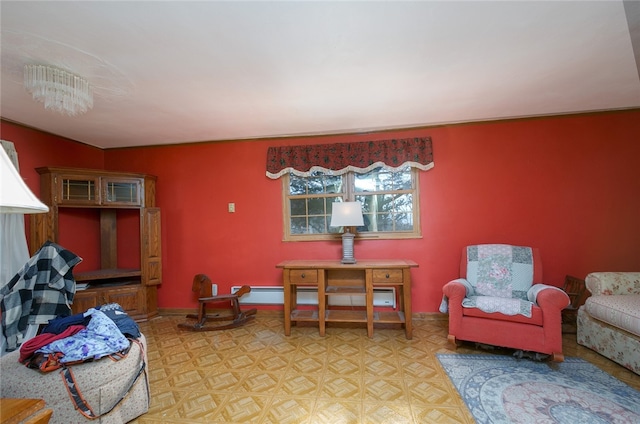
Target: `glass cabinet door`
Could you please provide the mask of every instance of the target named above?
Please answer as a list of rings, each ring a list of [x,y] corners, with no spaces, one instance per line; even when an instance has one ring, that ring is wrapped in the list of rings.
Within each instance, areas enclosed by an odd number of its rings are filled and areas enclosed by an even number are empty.
[[[102,204],[127,205],[141,205],[141,198],[142,184],[140,179],[121,179],[103,178],[102,181],[103,189]]]
[[[58,179],[58,197],[57,202],[63,204],[99,204],[100,201],[98,189],[99,185],[99,177],[69,176],[60,176]]]

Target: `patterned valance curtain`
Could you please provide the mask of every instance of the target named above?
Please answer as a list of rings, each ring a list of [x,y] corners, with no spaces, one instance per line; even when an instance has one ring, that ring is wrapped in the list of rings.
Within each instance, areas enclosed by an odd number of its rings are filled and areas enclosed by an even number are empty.
[[[316,171],[320,171],[332,175],[339,175],[349,172],[366,173],[376,168],[381,167],[393,171],[403,169],[408,166],[424,170],[431,169],[434,165],[433,161],[432,142],[430,137],[359,142],[296,146],[269,147],[267,157],[267,178],[276,179],[287,173],[305,177]]]

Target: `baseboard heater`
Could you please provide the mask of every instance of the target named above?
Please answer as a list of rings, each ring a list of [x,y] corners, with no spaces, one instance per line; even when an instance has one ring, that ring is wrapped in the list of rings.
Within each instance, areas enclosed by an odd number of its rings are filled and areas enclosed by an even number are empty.
[[[251,286],[251,292],[239,298],[240,304],[277,304],[282,305],[284,302],[284,292],[282,286]],[[375,306],[396,308],[396,289],[393,287],[379,287],[374,289],[373,298],[373,305]],[[334,306],[365,306],[365,296],[335,295],[328,296],[328,304]],[[301,286],[297,288],[297,303],[301,305],[318,305],[318,300],[317,289],[312,287],[307,287]],[[234,292],[240,288],[240,286],[232,286],[231,290]]]

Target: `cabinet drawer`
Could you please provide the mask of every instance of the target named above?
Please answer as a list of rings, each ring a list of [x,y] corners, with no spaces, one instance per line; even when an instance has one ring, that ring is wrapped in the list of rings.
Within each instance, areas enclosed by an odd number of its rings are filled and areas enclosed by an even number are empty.
[[[373,284],[379,283],[398,284],[403,282],[403,271],[400,269],[373,269]]]
[[[94,308],[104,303],[102,299],[102,295],[100,291],[92,290],[80,290],[75,293],[74,299],[72,305],[72,310],[73,314],[78,314],[86,312],[90,308]]]
[[[304,270],[294,269],[290,270],[289,278],[291,284],[310,284],[317,283],[318,279],[317,273],[318,271],[314,269]]]
[[[118,303],[127,314],[133,317],[144,312],[145,299],[144,292],[141,286],[132,286],[126,287],[106,290],[104,294],[105,303]]]

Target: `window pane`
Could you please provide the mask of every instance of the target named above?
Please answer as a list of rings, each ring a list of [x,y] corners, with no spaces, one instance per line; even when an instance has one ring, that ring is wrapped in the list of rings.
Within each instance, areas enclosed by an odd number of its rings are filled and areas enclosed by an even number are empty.
[[[325,193],[341,193],[343,188],[342,180],[342,176],[325,176]]]
[[[379,213],[374,215],[374,221],[375,231],[385,232],[389,231],[389,232],[394,230],[392,214],[388,213]]]
[[[63,200],[89,200],[87,201],[95,200],[96,196],[95,182],[92,180],[84,180],[62,179],[62,196]]]
[[[381,190],[381,182],[379,177],[381,170],[373,170],[368,173],[364,174],[355,174],[355,192],[370,192],[377,191]]]
[[[410,190],[412,187],[412,180],[410,171],[406,171],[404,172],[398,172],[392,174],[393,188],[396,190]]]
[[[323,198],[311,198],[309,199],[308,200],[309,209],[308,211],[309,215],[320,215],[325,214],[325,203]]]
[[[355,177],[355,184],[354,182],[356,192],[361,192],[376,191],[376,182],[374,177],[370,171],[369,173],[365,174],[356,174]]]
[[[396,208],[396,204],[394,201],[397,197],[397,195],[391,194],[385,194],[387,195],[377,196],[379,204],[379,211],[392,211]]]
[[[327,233],[327,226],[326,219],[323,215],[322,217],[310,217],[309,220],[310,232],[313,233]]]
[[[295,216],[304,216],[307,214],[306,211],[306,199],[291,199],[290,202],[290,211],[292,217]]]
[[[363,213],[372,212],[379,212],[391,210],[393,209],[393,195],[368,195],[364,196],[360,195],[356,196],[356,200],[362,202]]]
[[[332,213],[333,203],[338,201],[342,199],[339,197],[328,197],[326,198],[325,199],[326,205],[325,205],[327,213],[327,215],[331,216]]]
[[[324,178],[321,176],[317,177],[309,177],[308,180],[308,193],[311,194],[315,194],[324,193]]]
[[[290,173],[289,178],[289,193],[292,195],[297,195],[306,194],[307,190],[307,183],[306,178],[299,177]]]
[[[377,175],[378,187],[378,191],[388,191],[392,190],[397,189],[393,184],[394,180],[394,176],[395,174],[388,171],[380,170]]]
[[[374,231],[370,228],[372,228],[373,215],[369,214],[363,213],[363,219],[364,225],[356,228],[357,233],[358,232],[365,232]]]
[[[355,196],[355,200],[360,202],[362,205],[363,212],[366,212],[375,211],[378,200],[376,195],[368,194],[370,195],[359,195]]]
[[[305,234],[308,232],[307,229],[307,221],[305,217],[301,218],[291,218],[291,234]]]
[[[411,231],[413,228],[413,218],[412,214],[404,213],[396,214],[395,219],[395,231]]]
[[[408,193],[404,194],[396,195],[394,201],[395,202],[394,209],[399,212],[411,212],[413,207],[412,199],[412,195]]]

